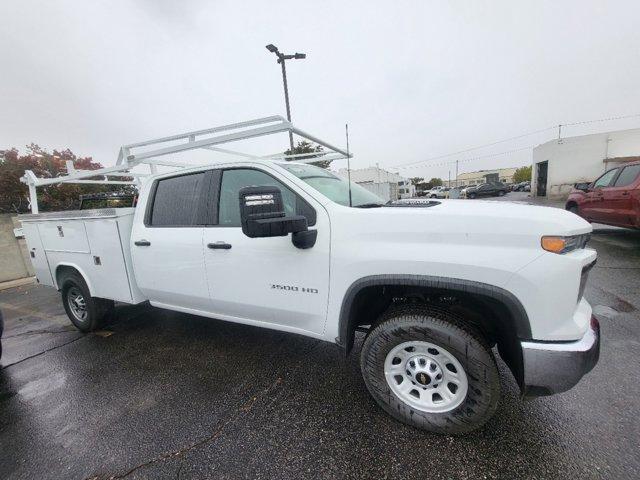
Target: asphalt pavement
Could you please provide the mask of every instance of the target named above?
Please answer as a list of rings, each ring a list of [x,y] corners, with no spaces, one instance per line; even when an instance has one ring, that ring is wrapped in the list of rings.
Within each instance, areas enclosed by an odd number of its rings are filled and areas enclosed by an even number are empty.
[[[481,430],[463,437],[442,437],[399,424],[381,410],[369,396],[360,375],[356,352],[345,360],[338,347],[304,337],[144,307],[119,306],[113,320],[101,331],[86,335],[77,332],[67,319],[56,291],[33,285],[0,291],[0,307],[6,316],[0,377],[0,479],[63,478],[463,478],[640,478],[640,313],[640,232],[596,226],[590,245],[598,250],[599,261],[592,271],[586,293],[601,323],[603,341],[599,365],[568,393],[523,402],[507,368],[501,363],[503,394],[495,417]],[[528,201],[527,195],[511,194],[504,200]]]

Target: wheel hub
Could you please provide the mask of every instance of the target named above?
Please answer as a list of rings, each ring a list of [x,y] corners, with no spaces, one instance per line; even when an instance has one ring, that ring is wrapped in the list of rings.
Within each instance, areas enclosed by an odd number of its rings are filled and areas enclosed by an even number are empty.
[[[410,357],[406,364],[406,371],[407,375],[415,384],[423,387],[424,388],[437,388],[440,384],[443,378],[442,368],[440,366],[437,361],[427,356],[421,355]]]
[[[70,288],[67,294],[69,308],[76,319],[80,321],[85,321],[87,318],[87,314],[86,303],[84,297],[82,293],[76,286]]]
[[[450,411],[459,406],[465,400],[468,389],[468,380],[463,367],[452,354],[440,346],[425,341],[408,341],[395,346],[387,355],[384,364],[384,372],[387,383],[393,393],[404,403],[417,410],[430,413],[438,413]]]

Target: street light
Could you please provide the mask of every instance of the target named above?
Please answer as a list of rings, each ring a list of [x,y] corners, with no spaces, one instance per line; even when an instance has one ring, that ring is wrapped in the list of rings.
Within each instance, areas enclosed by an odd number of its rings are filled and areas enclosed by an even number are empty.
[[[291,122],[290,103],[289,104],[288,87],[286,73],[285,61],[293,59],[305,59],[307,55],[302,53],[288,54],[280,53],[277,47],[272,44],[266,46],[267,50],[276,55],[278,59],[277,62],[281,65],[283,80],[285,99],[287,118],[289,122]],[[292,132],[290,130],[289,133],[290,149],[292,154],[294,149]]]

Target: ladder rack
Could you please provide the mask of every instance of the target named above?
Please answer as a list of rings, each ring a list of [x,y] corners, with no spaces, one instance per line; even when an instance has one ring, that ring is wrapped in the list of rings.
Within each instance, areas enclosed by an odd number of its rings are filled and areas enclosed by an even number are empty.
[[[115,166],[92,170],[75,170],[72,161],[67,161],[67,175],[53,178],[39,178],[30,170],[26,170],[21,181],[29,186],[31,213],[39,213],[36,187],[62,183],[93,184],[140,185],[140,178],[157,173],[157,165],[176,168],[192,167],[197,165],[165,159],[160,157],[189,150],[202,149],[257,160],[271,161],[276,160],[297,161],[303,163],[310,163],[320,160],[332,160],[345,159],[349,157],[347,152],[299,129],[281,116],[271,116],[263,118],[179,134],[121,146]],[[275,134],[290,132],[324,147],[326,151],[288,155],[281,153],[262,156],[222,148],[218,145]],[[144,164],[149,166],[149,173],[131,172],[132,168]],[[109,177],[132,177],[134,181],[116,180]]]

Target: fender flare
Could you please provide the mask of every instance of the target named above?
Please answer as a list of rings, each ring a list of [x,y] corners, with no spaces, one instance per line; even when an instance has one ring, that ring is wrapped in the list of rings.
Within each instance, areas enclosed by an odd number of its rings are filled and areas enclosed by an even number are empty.
[[[531,339],[531,330],[528,316],[522,304],[511,292],[496,286],[480,282],[455,278],[420,275],[391,274],[392,275],[374,275],[361,278],[352,283],[344,295],[341,307],[339,321],[339,336],[335,340],[338,345],[344,348],[347,353],[351,350],[354,340],[354,331],[353,320],[350,315],[352,305],[357,295],[362,289],[373,286],[386,286],[395,285],[425,287],[447,290],[484,296],[502,303],[507,309],[513,321],[513,325],[518,338],[524,340]]]

